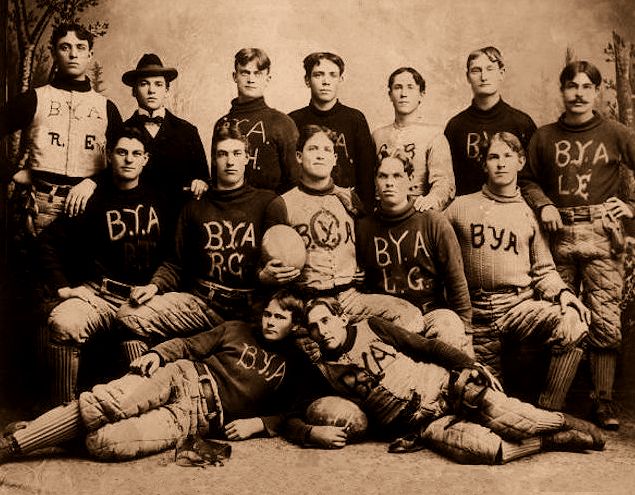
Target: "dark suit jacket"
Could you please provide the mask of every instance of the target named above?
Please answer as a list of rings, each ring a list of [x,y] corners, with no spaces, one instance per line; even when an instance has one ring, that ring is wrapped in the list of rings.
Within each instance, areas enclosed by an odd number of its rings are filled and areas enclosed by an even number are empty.
[[[190,192],[183,192],[183,187],[189,187],[193,179],[200,179],[208,182],[210,178],[206,155],[197,128],[193,125],[166,110],[165,119],[161,126],[159,131],[154,138],[149,134],[136,111],[125,123],[125,126],[135,127],[145,134],[149,142],[148,150],[150,154],[150,158],[143,171],[141,180],[163,194],[168,203],[180,207],[186,199],[190,197]]]

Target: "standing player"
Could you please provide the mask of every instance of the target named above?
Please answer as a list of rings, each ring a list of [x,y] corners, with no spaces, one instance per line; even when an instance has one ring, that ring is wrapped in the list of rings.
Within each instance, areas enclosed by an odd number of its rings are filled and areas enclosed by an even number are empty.
[[[388,94],[394,108],[395,118],[393,123],[375,130],[373,136],[377,153],[381,154],[400,147],[404,150],[413,166],[410,194],[415,197],[414,208],[419,211],[430,209],[443,210],[454,197],[455,188],[451,154],[447,140],[443,134],[443,129],[435,125],[425,123],[418,110],[425,95],[425,81],[419,72],[411,67],[402,67],[395,70],[388,78]]]
[[[83,211],[88,200],[97,186],[94,177],[106,167],[106,141],[121,124],[121,117],[114,103],[94,91],[86,74],[92,61],[93,35],[79,24],[61,24],[54,29],[51,39],[51,50],[57,71],[51,83],[19,95],[8,102],[0,113],[0,138],[19,129],[27,132],[29,140],[29,156],[26,166],[12,177],[18,185],[34,189],[34,206],[28,209],[33,217],[32,233],[38,234],[63,211],[72,217]]]
[[[620,316],[619,304],[622,296],[622,265],[623,235],[621,219],[633,217],[632,209],[619,198],[620,189],[624,186],[620,173],[621,163],[635,170],[635,134],[618,122],[604,119],[593,110],[602,82],[601,74],[595,66],[585,61],[576,61],[567,65],[560,74],[560,85],[565,111],[558,121],[540,128],[531,142],[529,150],[529,169],[525,180],[522,184],[526,200],[539,216],[545,229],[552,234],[552,249],[558,270],[571,289],[577,292],[581,286],[584,299],[591,311],[589,350],[597,423],[607,429],[617,429],[619,424],[612,398],[617,355],[621,345]]]
[[[424,336],[438,336],[449,332],[456,338],[444,340],[462,350],[466,350],[469,346],[465,333],[471,322],[472,313],[468,288],[464,273],[459,244],[450,224],[442,214],[434,211],[418,212],[408,196],[414,167],[407,153],[401,148],[390,154],[383,150],[375,175],[376,189],[380,199],[379,207],[373,215],[362,218],[357,225],[357,252],[360,263],[365,272],[365,281],[370,290],[404,298],[418,308],[423,314]]]
[[[335,150],[337,161],[332,173],[335,185],[347,188],[353,187],[368,212],[372,211],[374,196],[372,173],[375,162],[372,141],[368,124],[362,112],[356,109],[343,105],[338,99],[338,90],[343,81],[344,61],[338,55],[327,52],[316,52],[308,55],[303,62],[305,73],[305,83],[311,92],[311,99],[308,106],[294,111],[288,114],[294,121],[298,129],[310,124],[327,127],[337,134]]]
[[[296,184],[298,176],[298,167],[295,157],[295,143],[297,139],[297,130],[292,120],[283,113],[271,108],[265,103],[264,92],[271,78],[270,71],[271,61],[265,52],[258,48],[242,48],[235,56],[233,77],[239,95],[232,101],[230,112],[215,123],[215,134],[221,126],[238,125],[240,130],[248,139],[250,152],[249,161],[246,171],[246,182],[256,188],[268,189],[281,193],[290,189]]]
[[[526,114],[512,107],[503,100],[500,93],[500,86],[504,78],[505,66],[501,53],[497,48],[490,46],[473,51],[468,55],[466,76],[473,92],[473,100],[471,106],[450,119],[445,130],[445,135],[449,142],[452,155],[457,196],[480,191],[481,187],[485,182],[486,178],[482,168],[482,147],[494,133],[504,131],[512,133],[519,138],[524,149],[527,149],[529,141],[536,127],[532,119]]]
[[[319,343],[324,358],[315,365],[326,379],[311,386],[337,394],[356,403],[385,436],[406,435],[391,443],[389,452],[401,453],[419,450],[428,444],[459,462],[474,464],[500,464],[544,450],[602,450],[605,442],[602,433],[593,425],[565,414],[546,411],[506,396],[487,372],[470,357],[442,341],[411,333],[380,318],[372,317],[351,325],[336,300],[329,298],[318,298],[308,302],[306,308],[307,326],[311,336]],[[343,447],[347,441],[346,427],[307,425],[301,415],[289,415],[283,430],[283,436],[299,444],[336,448]],[[441,388],[429,379],[431,362],[444,370],[445,386]]]
[[[545,238],[534,215],[523,199],[517,186],[517,175],[525,163],[524,151],[518,139],[511,133],[495,133],[484,150],[486,154],[485,169],[488,179],[481,192],[457,198],[446,211],[460,242],[473,308],[473,334],[475,349],[479,360],[499,372],[500,338],[511,337],[520,341],[532,339],[545,342],[550,348],[552,355],[546,383],[538,402],[541,407],[553,410],[561,410],[569,388],[574,378],[582,354],[581,341],[587,335],[588,311],[567,287],[556,270]]]
[[[131,364],[131,373],[109,383],[95,386],[91,391],[83,392],[78,399],[49,411],[8,436],[0,437],[0,463],[83,436],[89,453],[98,460],[124,460],[151,454],[171,448],[190,435],[213,436],[222,435],[231,440],[242,440],[258,434],[274,435],[280,422],[280,413],[289,397],[294,373],[288,337],[302,320],[304,304],[287,290],[281,290],[272,297],[263,313],[260,325],[231,321],[189,338],[176,338],[156,346]]]
[[[212,144],[212,152],[215,170],[215,185],[199,200],[192,200],[184,206],[178,221],[174,251],[155,272],[149,284],[136,289],[131,296],[136,303],[122,308],[119,319],[137,337],[140,349],[155,341],[209,329],[225,320],[234,319],[250,320],[265,294],[257,293],[262,236],[268,227],[285,222],[285,208],[282,199],[272,191],[255,188],[245,182],[245,172],[249,159],[248,141],[235,125],[217,127]],[[297,276],[299,270],[295,269],[290,275]]]
[[[47,352],[51,370],[52,397],[53,404],[68,402],[76,397],[77,379],[81,350],[94,335],[113,330],[119,307],[128,301],[135,286],[145,285],[163,259],[165,239],[163,230],[164,218],[160,196],[138,180],[149,157],[145,149],[145,137],[135,128],[125,128],[114,134],[108,156],[112,172],[112,180],[103,183],[91,198],[83,215],[74,218],[60,217],[40,235],[41,264],[45,280],[61,301],[52,310],[48,316],[48,331]]]
[[[132,94],[136,99],[139,107],[131,117],[125,122],[126,126],[136,127],[146,136],[150,158],[143,172],[143,181],[163,194],[169,203],[172,219],[175,223],[181,207],[191,195],[198,199],[208,189],[209,171],[204,149],[197,128],[188,122],[172,114],[165,106],[169,93],[170,83],[178,76],[177,69],[164,67],[159,57],[154,54],[143,54],[135,69],[123,73],[122,80],[127,86],[132,87]]]

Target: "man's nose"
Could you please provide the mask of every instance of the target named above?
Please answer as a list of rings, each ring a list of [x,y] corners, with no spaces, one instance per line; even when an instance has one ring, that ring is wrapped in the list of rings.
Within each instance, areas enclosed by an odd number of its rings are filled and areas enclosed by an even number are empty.
[[[77,58],[78,52],[76,48],[71,46],[69,53],[69,57],[72,58]]]

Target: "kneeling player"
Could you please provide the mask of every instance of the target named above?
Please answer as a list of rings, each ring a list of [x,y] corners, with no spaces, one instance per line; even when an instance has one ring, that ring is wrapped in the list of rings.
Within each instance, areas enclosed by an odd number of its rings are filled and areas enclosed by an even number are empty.
[[[351,325],[337,301],[331,298],[318,298],[309,302],[306,307],[307,325],[312,338],[320,344],[323,358],[316,364],[325,380],[315,385],[351,400],[361,407],[378,429],[388,435],[405,435],[391,444],[390,452],[407,452],[417,450],[428,444],[460,462],[471,463],[502,463],[543,450],[603,450],[604,436],[594,425],[561,413],[543,410],[505,395],[488,372],[468,355],[437,339],[428,339],[379,318],[372,317]],[[345,428],[336,426],[316,428],[306,424],[301,415],[288,418],[282,431],[284,436],[295,443],[328,447],[342,447],[346,441]],[[444,369],[444,382],[429,379],[434,372],[431,362]]]
[[[212,436],[223,435],[232,440],[242,440],[259,433],[274,434],[279,423],[277,412],[281,410],[289,393],[291,372],[286,368],[292,365],[287,339],[302,319],[303,303],[286,289],[275,294],[262,314],[261,326],[238,321],[231,321],[192,337],[172,339],[153,348],[131,364],[131,373],[109,383],[95,386],[90,392],[83,392],[77,400],[51,410],[10,435],[0,438],[0,462],[78,437],[87,432],[85,441],[89,453],[100,460],[122,460],[155,453],[175,446],[177,442],[191,435]]]

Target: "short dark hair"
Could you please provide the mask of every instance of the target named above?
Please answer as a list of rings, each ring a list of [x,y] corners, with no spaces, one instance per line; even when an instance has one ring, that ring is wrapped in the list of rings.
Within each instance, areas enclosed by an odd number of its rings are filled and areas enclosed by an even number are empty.
[[[493,46],[487,46],[473,51],[468,55],[466,65],[468,73],[470,68],[470,63],[475,59],[484,54],[492,62],[496,62],[501,70],[503,68],[505,67],[503,57],[499,49]]]
[[[303,299],[294,291],[288,288],[284,288],[279,290],[271,296],[270,301],[273,300],[277,301],[281,309],[291,312],[292,322],[296,324],[302,324],[305,320],[305,304]]]
[[[490,148],[493,143],[497,141],[505,143],[507,145],[515,152],[520,156],[525,157],[526,155],[525,150],[522,144],[517,136],[510,132],[504,132],[498,132],[489,138],[484,148],[484,157],[483,161],[485,161]]]
[[[394,148],[382,148],[378,154],[378,159],[376,162],[374,173],[376,177],[380,166],[382,162],[385,158],[393,158],[397,159],[402,162],[405,172],[408,176],[412,176],[414,172],[414,166],[411,159],[406,152],[402,147],[398,147]]]
[[[88,41],[89,49],[93,49],[94,35],[84,27],[77,23],[61,23],[54,28],[51,37],[51,49],[55,49],[58,41],[70,32],[74,32],[78,39]]]
[[[302,152],[303,149],[307,141],[316,134],[323,133],[336,145],[337,141],[337,137],[336,133],[327,127],[313,124],[303,126],[299,131],[299,134],[296,146],[296,151]]]
[[[244,66],[253,60],[257,60],[257,68],[260,70],[265,70],[269,71],[271,66],[271,61],[265,51],[259,48],[244,48],[235,53],[235,58],[234,67],[237,71],[239,66]]]
[[[424,79],[420,73],[415,69],[411,67],[400,67],[391,73],[388,80],[388,86],[389,90],[391,89],[395,78],[400,74],[406,72],[410,73],[412,75],[415,82],[419,87],[421,92],[425,92],[426,83]]]
[[[139,141],[143,146],[146,152],[148,147],[149,142],[146,136],[142,131],[135,127],[129,127],[125,126],[115,128],[114,132],[110,135],[107,141],[107,147],[106,145],[108,151],[113,151],[119,141],[123,138],[134,139]]]
[[[321,305],[326,307],[332,315],[337,316],[342,316],[344,312],[342,305],[333,297],[319,297],[310,300],[306,303],[305,308],[305,318],[308,317],[309,312],[316,307]]]
[[[212,155],[211,157],[213,162],[218,143],[227,140],[232,139],[240,141],[244,144],[246,153],[249,154],[250,150],[248,138],[241,131],[237,123],[229,120],[226,120],[216,127],[213,134],[211,151]]]
[[[563,69],[559,78],[560,84],[560,88],[564,89],[565,84],[569,81],[573,80],[578,73],[582,73],[586,74],[592,83],[599,88],[602,82],[602,77],[598,68],[593,64],[587,61],[578,61],[569,62]]]
[[[344,72],[345,65],[343,59],[339,56],[333,53],[329,52],[313,52],[304,58],[303,63],[305,71],[305,77],[310,78],[312,70],[320,61],[325,59],[330,61],[338,66],[340,73],[340,77]]]

